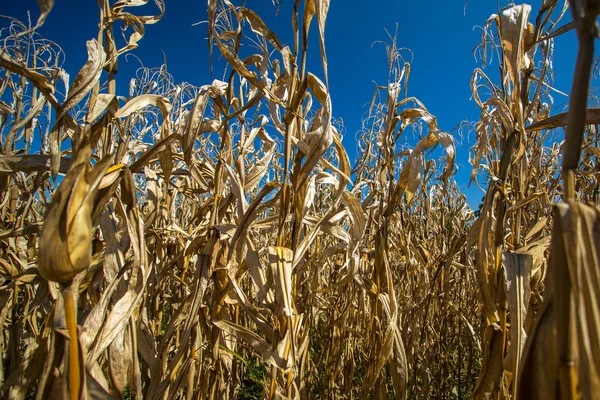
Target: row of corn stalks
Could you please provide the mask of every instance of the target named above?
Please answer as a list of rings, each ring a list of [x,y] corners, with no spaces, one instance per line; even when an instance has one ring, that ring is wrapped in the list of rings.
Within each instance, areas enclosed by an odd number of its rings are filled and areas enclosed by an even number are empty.
[[[39,1],[41,16],[34,27],[6,18],[0,36],[0,353],[0,392],[2,398],[186,398],[495,398],[592,398],[600,386],[598,219],[598,111],[587,106],[598,5],[590,0],[571,3],[572,23],[559,22],[569,11],[569,3],[545,0],[534,19],[530,5],[511,5],[486,21],[479,51],[484,64],[473,72],[471,92],[482,116],[472,126],[477,139],[471,154],[472,181],[486,192],[479,210],[473,213],[455,180],[455,135],[441,130],[436,119],[417,98],[406,95],[411,63],[404,61],[395,36],[387,46],[388,81],[377,87],[357,138],[358,160],[351,166],[329,91],[324,34],[329,0],[295,0],[292,12],[293,43],[285,46],[254,11],[226,0],[208,0],[208,38],[211,53],[227,63],[222,79],[200,87],[176,82],[165,68],[140,68],[134,78],[118,76],[118,60],[137,47],[147,25],[160,21],[166,6],[156,0],[157,16],[135,13],[144,0],[99,1],[99,35],[87,41],[88,60],[70,83],[61,48],[36,33],[51,12],[53,1]],[[552,60],[555,36],[576,29],[580,44],[568,113],[550,115],[554,100]],[[322,68],[314,73],[307,70],[309,45],[319,47]],[[310,27],[318,30],[319,44],[308,43]],[[486,66],[495,60],[498,78]],[[114,32],[126,26],[124,40]],[[556,140],[566,126],[566,141]],[[117,93],[129,81],[129,93]]]

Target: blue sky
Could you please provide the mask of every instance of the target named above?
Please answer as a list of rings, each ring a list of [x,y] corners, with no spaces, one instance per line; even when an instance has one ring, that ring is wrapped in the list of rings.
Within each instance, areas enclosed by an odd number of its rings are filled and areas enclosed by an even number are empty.
[[[356,148],[355,135],[368,108],[376,84],[387,84],[387,64],[384,46],[375,42],[388,40],[386,29],[392,34],[398,25],[398,46],[409,48],[413,53],[405,52],[406,59],[412,61],[408,95],[419,98],[437,119],[441,130],[450,131],[463,120],[476,121],[480,111],[471,99],[470,82],[473,69],[479,65],[472,52],[481,39],[481,29],[487,18],[508,2],[497,0],[444,1],[426,2],[383,0],[360,1],[352,0],[332,0],[327,20],[326,37],[330,89],[335,117],[343,119],[345,126],[344,143],[353,162]],[[134,53],[149,67],[158,67],[166,56],[169,71],[177,82],[186,81],[197,86],[212,82],[209,68],[206,24],[193,25],[207,19],[206,1],[167,0],[165,17],[158,24],[147,26],[145,36]],[[99,12],[96,1],[56,0],[54,8],[40,32],[43,36],[56,42],[63,48],[67,57],[65,67],[72,80],[86,60],[85,41],[96,37]],[[270,0],[247,0],[246,6],[254,10],[279,37],[284,44],[292,45],[291,8],[294,0],[283,0],[277,17]],[[576,51],[575,33],[571,32],[556,39],[554,64],[556,88],[569,94]],[[472,206],[477,206],[483,194],[475,185],[466,188],[471,170],[468,160],[468,150],[475,142],[475,132],[467,133],[459,140],[457,155],[458,172],[456,178]],[[35,22],[40,14],[35,0],[6,1],[0,3],[0,13],[27,21],[27,10],[31,10],[31,19]],[[131,57],[120,60],[117,78],[122,95],[127,93],[127,85],[140,63]],[[317,27],[313,26],[311,32],[308,69],[322,77],[322,71],[318,51]],[[565,106],[567,98],[556,94],[555,106]],[[150,4],[143,8],[148,15],[156,12],[156,6]],[[534,18],[542,3],[532,0]],[[489,69],[494,73],[498,66],[495,61]],[[215,66],[215,77],[219,77],[220,69]],[[570,14],[561,24],[570,21]],[[219,53],[215,47],[215,59]]]

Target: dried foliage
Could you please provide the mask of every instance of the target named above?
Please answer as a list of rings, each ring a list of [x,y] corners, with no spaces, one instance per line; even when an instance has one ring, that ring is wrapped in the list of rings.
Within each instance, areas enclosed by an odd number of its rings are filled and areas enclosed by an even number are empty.
[[[163,0],[156,0],[157,15],[143,16],[135,12],[146,0],[102,2],[98,37],[87,42],[88,60],[70,83],[60,47],[36,33],[52,9],[53,1],[39,1],[41,16],[33,28],[11,19],[0,35],[0,256],[0,391],[2,398],[389,398],[561,398],[590,397],[599,389],[598,242],[598,110],[586,108],[598,8],[594,1],[573,2],[575,24],[559,25],[569,4],[546,0],[534,20],[529,5],[510,6],[490,18],[484,27],[481,51],[485,65],[495,52],[501,65],[498,83],[481,68],[474,70],[471,90],[482,115],[475,125],[477,140],[471,152],[475,185],[483,168],[487,181],[480,211],[472,212],[454,179],[456,146],[453,135],[439,129],[437,121],[422,102],[405,94],[411,65],[403,59],[394,35],[387,46],[389,82],[377,88],[357,139],[359,154],[353,169],[343,143],[329,92],[324,34],[329,0],[294,2],[292,47],[283,44],[256,12],[225,0],[208,0],[208,46],[228,63],[226,79],[199,87],[174,81],[165,68],[141,68],[130,82],[127,97],[117,93],[118,60],[143,38],[145,26],[159,21],[164,12]],[[574,83],[587,82],[572,93],[570,112],[551,116],[553,38],[576,27],[581,43]],[[318,29],[322,71],[307,72],[308,36],[314,18]],[[567,126],[567,141],[555,144],[553,130]],[[128,26],[122,46],[113,34],[117,26]]]

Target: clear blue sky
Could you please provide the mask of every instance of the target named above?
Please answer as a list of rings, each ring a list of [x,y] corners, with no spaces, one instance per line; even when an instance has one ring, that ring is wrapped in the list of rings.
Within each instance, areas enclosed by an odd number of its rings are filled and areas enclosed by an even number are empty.
[[[326,37],[330,87],[335,117],[343,119],[346,129],[344,141],[353,162],[356,154],[355,137],[373,94],[375,82],[385,86],[387,79],[385,47],[372,43],[387,40],[386,29],[392,33],[398,23],[398,46],[411,49],[414,55],[407,95],[419,98],[436,118],[441,129],[450,131],[462,120],[476,121],[479,116],[478,106],[471,100],[470,81],[473,69],[479,65],[471,53],[481,39],[481,30],[474,27],[482,26],[490,15],[498,12],[498,5],[504,6],[507,1],[479,0],[437,1],[429,2],[386,0],[352,1],[332,0],[327,20]],[[165,17],[158,24],[147,26],[146,34],[134,54],[141,58],[147,67],[159,67],[165,54],[169,71],[177,82],[186,81],[197,86],[212,82],[209,68],[206,24],[192,25],[207,19],[206,1],[167,0]],[[98,7],[96,1],[56,0],[54,8],[39,33],[56,42],[63,48],[67,56],[65,67],[72,80],[87,58],[85,41],[97,36]],[[283,0],[278,17],[270,0],[247,0],[246,5],[258,14],[285,44],[292,46],[291,9],[294,0]],[[571,32],[557,39],[554,59],[556,88],[569,94],[576,51],[575,33]],[[457,180],[467,195],[470,205],[476,206],[483,194],[475,185],[466,188],[471,170],[468,160],[468,150],[474,143],[476,135],[472,132],[458,143],[457,160],[458,167]],[[0,13],[27,21],[27,10],[31,10],[31,19],[35,22],[40,14],[35,0],[2,0]],[[117,77],[122,94],[127,94],[127,84],[140,64],[133,57],[127,61],[121,58]],[[317,27],[311,29],[311,43],[313,52],[309,53],[308,69],[322,76],[318,47]],[[533,19],[537,14],[541,1],[531,1]],[[555,106],[564,106],[568,99],[556,94]],[[153,3],[143,8],[148,15],[157,11]],[[217,65],[214,73],[218,77],[221,71]],[[561,25],[571,20],[569,14]],[[219,53],[215,47],[215,59]],[[498,68],[495,62],[490,68]]]

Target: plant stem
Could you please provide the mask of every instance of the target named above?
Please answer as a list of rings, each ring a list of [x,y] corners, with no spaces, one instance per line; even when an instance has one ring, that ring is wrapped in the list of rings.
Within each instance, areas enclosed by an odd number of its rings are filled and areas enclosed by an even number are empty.
[[[76,309],[72,286],[70,283],[67,288],[63,289],[62,293],[64,301],[67,328],[69,335],[69,352],[68,369],[69,391],[71,400],[76,400],[80,399],[81,383],[78,336],[77,332]]]

